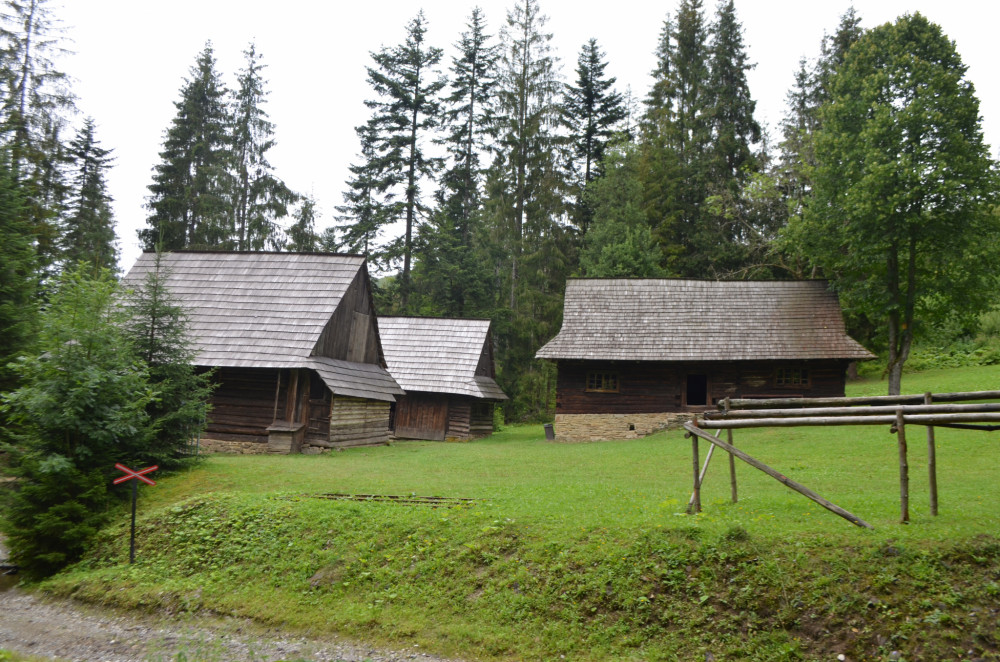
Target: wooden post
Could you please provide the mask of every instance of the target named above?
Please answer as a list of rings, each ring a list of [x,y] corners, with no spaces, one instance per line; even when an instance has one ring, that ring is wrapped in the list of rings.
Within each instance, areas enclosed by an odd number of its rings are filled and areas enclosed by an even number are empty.
[[[830,502],[804,486],[796,482],[737,448],[712,436],[701,430],[693,423],[685,423],[684,427],[693,437],[703,437],[708,441],[774,478],[791,489],[805,496],[825,508],[858,526],[870,529],[874,528],[870,524]]]
[[[938,516],[938,497],[936,467],[936,451],[935,430],[933,426],[927,426],[928,457],[929,486],[930,498],[930,512],[932,516]],[[927,406],[932,403],[932,394],[928,391],[924,396],[924,401]]]
[[[697,434],[692,434],[693,471],[694,479],[694,488],[691,502],[688,509],[689,514],[701,513],[700,487],[699,474],[699,442]]]
[[[713,455],[715,447],[714,445],[710,445],[706,458],[701,468],[700,474],[698,478],[698,486],[703,485],[709,465]],[[694,491],[689,499],[688,510],[689,514],[695,499]],[[721,430],[717,430],[715,434],[717,439],[721,434]]]
[[[735,458],[733,454],[729,454],[730,481],[731,485],[731,500],[734,504],[738,502],[737,491],[737,484],[735,464]],[[733,443],[733,434],[730,428],[727,432],[727,441],[732,447]]]
[[[907,445],[905,433],[905,423],[902,409],[897,411],[896,420],[896,426],[899,456],[901,524],[907,524],[909,521],[908,496],[909,480],[908,476]]]

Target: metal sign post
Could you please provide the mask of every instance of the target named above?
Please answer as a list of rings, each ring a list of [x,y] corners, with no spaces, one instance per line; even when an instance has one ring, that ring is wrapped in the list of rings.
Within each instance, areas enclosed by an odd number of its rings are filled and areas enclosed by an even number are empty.
[[[117,485],[124,482],[135,479],[132,485],[131,531],[130,536],[130,564],[134,564],[135,552],[135,534],[136,512],[137,495],[138,481],[142,481],[151,486],[155,486],[156,482],[144,476],[158,469],[158,465],[154,465],[141,470],[135,471],[120,463],[116,463],[114,467],[127,475],[114,479],[113,484]]]

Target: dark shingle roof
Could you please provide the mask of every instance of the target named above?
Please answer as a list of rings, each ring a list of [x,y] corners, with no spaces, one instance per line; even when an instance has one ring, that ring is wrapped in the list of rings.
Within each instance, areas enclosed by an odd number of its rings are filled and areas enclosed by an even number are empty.
[[[315,368],[334,393],[392,401],[402,391],[380,366],[338,362],[355,368],[335,370],[318,367],[317,357],[310,357],[321,333],[365,262],[362,256],[294,253],[179,252],[162,254],[161,263],[167,274],[167,286],[174,297],[187,311],[195,365],[252,368]],[[122,281],[126,287],[139,285],[155,267],[155,253],[144,253]],[[370,375],[373,381],[361,385],[358,374]]]
[[[824,281],[711,281],[668,279],[575,279],[567,282],[562,330],[535,355],[547,359],[671,361],[831,359],[868,359],[874,356],[846,334],[837,295],[829,291]]]
[[[454,394],[494,400],[507,400],[506,396],[491,376],[477,375],[476,371],[485,350],[490,328],[490,320],[403,317],[379,317],[378,322],[383,351],[389,371],[405,390]]]

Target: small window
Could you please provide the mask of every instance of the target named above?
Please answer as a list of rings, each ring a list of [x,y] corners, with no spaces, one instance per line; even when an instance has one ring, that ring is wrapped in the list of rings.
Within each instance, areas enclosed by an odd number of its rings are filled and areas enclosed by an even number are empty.
[[[777,368],[775,375],[775,385],[781,387],[788,387],[809,386],[809,371],[804,368]]]
[[[619,392],[619,388],[618,373],[613,373],[592,372],[587,374],[587,379],[586,390],[589,392],[596,392],[615,393]]]

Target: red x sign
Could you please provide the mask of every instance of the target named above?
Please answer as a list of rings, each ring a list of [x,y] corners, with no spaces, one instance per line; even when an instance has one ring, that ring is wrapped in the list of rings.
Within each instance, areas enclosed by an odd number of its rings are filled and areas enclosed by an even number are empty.
[[[141,470],[135,471],[124,465],[116,462],[115,467],[127,475],[114,479],[113,484],[119,484],[125,482],[134,478],[144,482],[149,485],[154,486],[156,483],[152,479],[146,478],[144,474],[150,473],[158,469],[158,465],[154,465]]]

